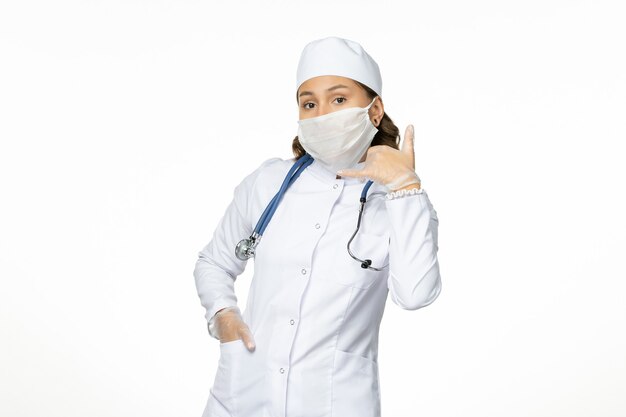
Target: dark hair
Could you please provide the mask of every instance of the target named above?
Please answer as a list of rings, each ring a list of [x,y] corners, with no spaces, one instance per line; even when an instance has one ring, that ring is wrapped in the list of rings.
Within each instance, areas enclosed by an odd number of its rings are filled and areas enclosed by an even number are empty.
[[[374,137],[370,146],[383,145],[389,146],[395,149],[399,149],[399,130],[390,117],[384,112],[382,119],[377,127],[378,131]],[[296,159],[296,160],[305,155],[306,152],[300,143],[297,134],[292,142],[292,150]],[[377,96],[377,93],[367,86],[355,80],[353,80],[365,90],[370,102]]]

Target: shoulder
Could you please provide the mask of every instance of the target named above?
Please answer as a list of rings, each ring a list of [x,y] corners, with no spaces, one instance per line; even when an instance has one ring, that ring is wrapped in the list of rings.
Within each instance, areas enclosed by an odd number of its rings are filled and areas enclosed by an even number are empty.
[[[261,183],[275,183],[277,182],[282,183],[285,177],[295,162],[295,158],[289,158],[285,159],[278,157],[272,157],[261,162],[251,175],[255,177],[255,181]]]
[[[256,170],[261,171],[267,171],[271,172],[276,171],[281,171],[287,168],[287,170],[292,166],[295,161],[295,158],[291,158],[285,159],[278,157],[273,157],[263,161],[257,168]]]
[[[250,172],[249,171],[237,187],[250,190],[254,188],[256,184],[271,182],[275,182],[278,178],[281,182],[295,161],[295,158],[284,159],[279,157],[272,157],[264,160],[259,164]]]
[[[274,157],[264,160],[259,164],[250,172],[248,172],[235,188],[234,197],[236,203],[246,218],[252,218],[250,214],[257,205],[270,200],[279,188],[294,162],[295,158],[289,159],[285,159],[277,157]]]

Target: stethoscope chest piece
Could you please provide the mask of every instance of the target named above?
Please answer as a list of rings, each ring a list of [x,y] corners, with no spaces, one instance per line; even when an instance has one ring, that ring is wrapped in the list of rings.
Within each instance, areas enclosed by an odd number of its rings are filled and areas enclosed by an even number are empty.
[[[249,238],[242,239],[236,246],[235,251],[236,257],[241,260],[244,261],[254,256],[255,254],[255,249],[261,237],[254,232]]]

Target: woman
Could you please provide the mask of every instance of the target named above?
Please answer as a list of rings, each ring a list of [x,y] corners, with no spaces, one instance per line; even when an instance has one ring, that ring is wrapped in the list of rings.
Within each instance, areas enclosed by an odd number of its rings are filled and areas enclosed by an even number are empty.
[[[384,111],[379,67],[357,42],[331,36],[306,44],[298,64],[296,96],[299,107],[298,136],[292,141],[293,159],[270,158],[262,163],[235,188],[234,198],[218,225],[210,242],[200,251],[194,272],[199,297],[205,309],[211,335],[220,340],[220,358],[204,416],[273,417],[380,417],[381,411],[377,356],[378,332],[388,293],[395,304],[411,311],[432,304],[442,290],[437,255],[438,218],[414,168],[412,125],[407,128],[401,150],[397,148],[398,129]],[[247,264],[245,247],[237,243],[251,235],[263,213],[298,163],[304,166],[294,182],[288,185],[254,250],[254,272],[243,317],[238,306],[233,284]],[[369,180],[363,212],[359,218],[360,197]]]

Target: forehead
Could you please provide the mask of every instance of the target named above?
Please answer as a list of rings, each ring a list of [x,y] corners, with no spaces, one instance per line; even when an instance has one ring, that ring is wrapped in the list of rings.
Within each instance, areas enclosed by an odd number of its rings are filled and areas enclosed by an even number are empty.
[[[302,92],[306,91],[314,93],[323,93],[329,88],[338,85],[343,85],[349,89],[356,89],[359,87],[353,79],[345,77],[332,75],[323,75],[311,78],[302,83],[298,91],[298,92]]]

